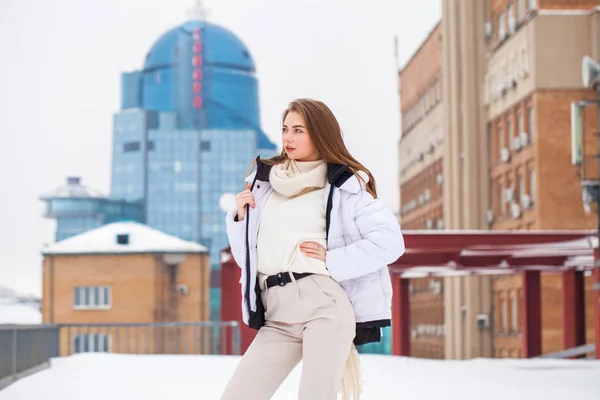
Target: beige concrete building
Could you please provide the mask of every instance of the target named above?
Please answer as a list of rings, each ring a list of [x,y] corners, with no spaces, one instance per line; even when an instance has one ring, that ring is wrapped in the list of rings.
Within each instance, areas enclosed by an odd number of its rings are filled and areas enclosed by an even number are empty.
[[[443,161],[445,224],[448,229],[487,229],[486,218],[488,191],[488,140],[484,134],[486,125],[483,97],[483,86],[488,48],[483,28],[491,15],[490,1],[472,0],[443,0],[442,5],[442,32],[443,42],[442,75],[444,98],[444,130],[447,137]],[[446,358],[459,359],[492,356],[492,341],[489,326],[479,330],[476,317],[481,314],[489,317],[492,311],[491,288],[491,278],[486,276],[445,278],[444,286],[445,306],[445,338]]]

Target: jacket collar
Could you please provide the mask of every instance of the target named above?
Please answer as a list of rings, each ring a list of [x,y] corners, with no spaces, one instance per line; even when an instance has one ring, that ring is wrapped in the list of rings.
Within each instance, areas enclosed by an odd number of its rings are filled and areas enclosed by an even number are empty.
[[[358,193],[361,189],[361,184],[356,176],[352,172],[348,166],[344,165],[328,163],[327,176],[329,185],[334,185],[340,189],[352,193]],[[259,156],[256,159],[256,171],[245,180],[250,183],[255,179],[259,181],[268,182],[270,174],[271,166],[264,163]],[[360,174],[365,181],[368,181],[368,176],[361,171]]]

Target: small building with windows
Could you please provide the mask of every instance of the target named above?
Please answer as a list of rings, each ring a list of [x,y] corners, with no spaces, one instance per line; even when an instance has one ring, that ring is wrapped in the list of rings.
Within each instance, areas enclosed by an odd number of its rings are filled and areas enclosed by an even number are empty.
[[[189,322],[210,321],[210,264],[207,248],[199,244],[182,240],[136,222],[115,222],[50,245],[43,249],[43,284],[42,317],[43,323],[67,325],[84,324],[104,324],[105,328],[61,331],[61,352],[105,351],[130,352],[143,341],[154,340],[145,331],[135,339],[133,331],[127,333],[127,339],[114,327],[118,324],[150,324],[170,322]],[[122,342],[119,349],[115,348],[116,341],[135,341],[135,346],[125,346]],[[143,342],[142,348],[150,348],[150,344]]]
[[[69,176],[66,184],[49,193],[44,194],[40,198],[46,205],[44,217],[56,220],[55,240],[60,241],[106,224],[122,220],[130,220],[144,223],[143,203],[139,201],[129,201],[110,198],[91,187],[83,185],[79,176]]]

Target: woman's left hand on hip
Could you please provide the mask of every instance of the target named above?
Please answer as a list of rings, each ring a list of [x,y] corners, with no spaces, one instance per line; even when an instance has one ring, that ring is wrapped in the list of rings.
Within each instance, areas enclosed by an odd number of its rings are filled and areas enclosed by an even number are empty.
[[[322,261],[326,261],[326,249],[319,244],[315,242],[308,241],[300,244],[300,249],[306,256],[317,259]]]

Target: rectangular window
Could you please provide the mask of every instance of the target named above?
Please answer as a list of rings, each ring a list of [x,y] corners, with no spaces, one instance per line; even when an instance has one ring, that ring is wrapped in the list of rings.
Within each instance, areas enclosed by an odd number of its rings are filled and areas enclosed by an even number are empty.
[[[151,140],[147,142],[147,151],[154,151],[155,147],[155,142]]]
[[[510,33],[514,32],[516,24],[515,13],[514,7],[513,3],[510,3],[508,7],[508,12],[507,10],[508,16],[508,30]]]
[[[524,126],[523,117],[521,111],[518,111],[517,114],[517,130],[518,128],[517,134],[519,134],[520,135],[523,131],[524,133]]]
[[[525,185],[523,173],[519,172],[518,176],[519,194],[518,192],[519,199],[526,194],[525,191]]]
[[[200,146],[200,150],[203,151],[210,151],[211,147],[211,142],[209,141],[201,141]]]
[[[518,52],[519,62],[519,70],[518,75],[520,78],[524,78],[528,76],[529,72],[529,58],[528,47],[527,42],[523,42],[519,48]]]
[[[536,193],[535,188],[536,190],[535,181],[535,171],[533,168],[530,170],[529,187],[529,194],[531,201],[534,201],[535,199]]]
[[[123,143],[123,151],[126,152],[132,152],[139,151],[140,149],[140,143],[139,141],[136,141],[132,142],[127,142]]]
[[[109,287],[107,286],[103,286],[102,289],[101,293],[102,297],[102,304],[107,307],[110,307],[111,305],[111,291]]]
[[[93,294],[94,292],[93,300],[91,303],[92,306],[99,306],[101,305],[101,301],[100,296],[101,288],[99,287],[93,287]]]
[[[80,286],[73,289],[73,307],[76,309],[105,309],[111,307],[111,288],[108,286]]]
[[[527,109],[528,117],[528,124],[530,142],[533,143],[535,135],[535,116],[533,108],[530,105]]]
[[[499,14],[498,19],[498,40],[502,40],[505,38],[506,32],[506,28],[505,13],[503,12]]]
[[[507,137],[509,141],[509,147],[514,147],[514,143],[513,136],[514,138],[513,127],[513,122],[512,118],[508,118],[507,123]]]
[[[506,333],[508,329],[508,314],[507,303],[506,299],[502,299],[501,302],[501,311],[502,331],[504,333]]]
[[[524,18],[527,12],[526,0],[518,0],[518,13],[519,11],[518,19],[521,20]]]
[[[80,296],[80,289],[79,287],[75,287],[73,290],[73,303],[74,307],[80,306],[82,303]]]
[[[518,313],[517,304],[517,298],[512,296],[511,301],[511,331],[513,332],[517,332],[518,330],[518,320],[517,318],[518,316],[517,311]]]
[[[91,288],[87,287],[83,288],[83,305],[86,306],[90,306],[91,304]]]
[[[499,198],[500,210],[499,215],[502,216],[505,214],[506,204],[506,197],[504,185],[503,183],[499,183],[499,194],[500,200]]]
[[[74,336],[73,343],[73,353],[98,352],[110,352],[110,339],[108,334],[94,333],[96,334],[78,334]]]

